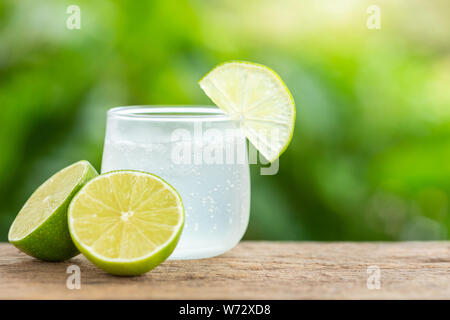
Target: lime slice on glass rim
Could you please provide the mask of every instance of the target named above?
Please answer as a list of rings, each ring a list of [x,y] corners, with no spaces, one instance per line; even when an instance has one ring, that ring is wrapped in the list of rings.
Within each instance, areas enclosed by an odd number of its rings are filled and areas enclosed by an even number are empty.
[[[216,105],[235,120],[239,120],[245,135],[261,154],[270,162],[276,160],[286,149],[292,138],[295,120],[295,106],[294,101],[288,89],[279,76],[271,69],[262,65],[248,62],[232,61],[218,65],[203,77],[199,82],[202,89]]]
[[[55,174],[45,182],[32,194],[18,214],[10,228],[8,236],[8,240],[20,250],[38,259],[49,261],[62,261],[70,258],[80,253],[72,242],[67,223],[67,210],[70,202],[74,196],[86,182],[98,175],[95,169],[86,161],[80,161],[72,165],[63,169]]]
[[[118,170],[101,175],[87,183],[74,198],[69,207],[68,218],[69,229],[73,240],[78,249],[93,263],[107,272],[117,275],[137,275],[147,272],[161,263],[171,254],[178,242],[184,223],[184,210],[181,198],[176,190],[166,182],[157,176],[143,172],[127,170]]]

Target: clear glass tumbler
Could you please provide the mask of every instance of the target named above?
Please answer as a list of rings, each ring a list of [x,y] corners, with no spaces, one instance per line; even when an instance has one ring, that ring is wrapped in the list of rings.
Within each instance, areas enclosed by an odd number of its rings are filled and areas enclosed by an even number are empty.
[[[135,106],[113,108],[107,112],[107,123],[102,166],[102,172],[123,169],[139,170],[158,175],[178,190],[183,201],[186,217],[185,224],[179,243],[169,259],[194,259],[211,257],[224,253],[236,245],[244,235],[249,221],[250,201],[250,182],[246,140],[239,128],[239,122],[230,118],[216,107],[198,106]]]

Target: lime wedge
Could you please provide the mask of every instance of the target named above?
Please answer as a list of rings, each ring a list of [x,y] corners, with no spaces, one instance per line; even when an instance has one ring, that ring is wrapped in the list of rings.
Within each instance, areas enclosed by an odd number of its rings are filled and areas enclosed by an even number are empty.
[[[11,243],[24,252],[36,258],[48,261],[62,261],[70,258],[78,254],[79,252],[72,242],[67,225],[67,209],[73,197],[87,181],[98,175],[94,168],[86,161],[81,161],[63,169],[55,174],[38,188],[27,201],[16,217],[10,228],[8,238]]]
[[[221,64],[214,68],[199,81],[201,88],[216,105],[236,120],[240,120],[242,129],[249,140],[266,159],[271,162],[277,159],[288,146],[292,138],[295,119],[295,108],[294,101],[288,89],[279,76],[271,69],[263,65],[247,62],[232,61]]]
[[[115,171],[101,175],[89,182],[74,198],[69,208],[69,228],[74,242],[80,251],[93,263],[107,272],[117,275],[137,275],[147,272],[161,263],[171,254],[178,242],[184,223],[184,210],[180,196],[174,188],[157,176],[142,172],[141,171]]]

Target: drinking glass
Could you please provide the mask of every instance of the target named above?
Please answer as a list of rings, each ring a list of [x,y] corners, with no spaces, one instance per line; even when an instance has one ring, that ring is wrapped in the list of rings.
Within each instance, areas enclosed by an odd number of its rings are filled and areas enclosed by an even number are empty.
[[[239,122],[231,118],[216,107],[204,106],[131,106],[110,109],[107,114],[107,124],[101,172],[126,169],[143,171],[158,175],[174,187],[180,194],[185,210],[185,224],[179,242],[169,259],[194,259],[211,257],[222,254],[236,245],[244,235],[249,221],[250,201],[250,182],[246,140],[239,128]]]

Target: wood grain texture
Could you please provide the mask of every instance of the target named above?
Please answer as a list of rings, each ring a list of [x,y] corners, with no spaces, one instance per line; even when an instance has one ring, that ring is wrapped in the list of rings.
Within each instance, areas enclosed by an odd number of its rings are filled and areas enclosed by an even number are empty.
[[[126,278],[112,276],[95,267],[81,255],[62,263],[47,263],[29,257],[8,244],[0,244],[0,299],[450,299],[450,242],[359,243],[263,242],[242,242],[236,248],[221,256],[209,259],[184,261],[167,261],[146,275]],[[68,275],[65,268],[76,263],[81,269],[81,289],[70,290],[65,286]],[[367,266],[377,265],[381,272],[381,289],[372,291],[367,288]]]

